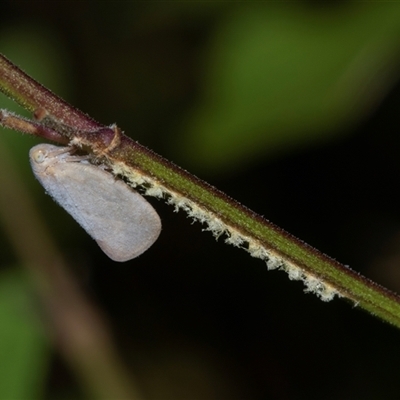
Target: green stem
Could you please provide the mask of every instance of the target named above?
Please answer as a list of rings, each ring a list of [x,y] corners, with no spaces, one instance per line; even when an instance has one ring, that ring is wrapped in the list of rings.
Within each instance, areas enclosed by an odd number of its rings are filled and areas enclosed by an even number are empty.
[[[330,300],[336,295],[347,298],[371,313],[400,328],[400,297],[348,268],[301,241],[245,207],[210,185],[185,171],[122,134],[119,128],[103,126],[69,105],[29,77],[4,58],[0,57],[0,90],[14,99],[30,111],[36,112],[43,127],[70,140],[72,144],[83,148],[94,155],[96,159],[108,165],[116,175],[123,175],[135,186],[139,186],[145,189],[145,194],[164,198],[177,208],[182,208],[192,217],[208,225],[208,229],[216,236],[225,235],[226,242],[243,248],[253,256],[266,261],[269,269],[279,268],[284,270],[289,274],[289,278],[303,280],[306,286],[306,291],[313,292],[326,301]],[[33,128],[24,130],[32,134]],[[6,126],[6,122],[0,121]]]

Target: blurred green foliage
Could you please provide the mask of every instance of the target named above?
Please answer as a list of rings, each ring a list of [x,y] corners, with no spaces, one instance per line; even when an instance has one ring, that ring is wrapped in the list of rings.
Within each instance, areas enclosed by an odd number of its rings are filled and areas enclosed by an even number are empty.
[[[37,316],[31,291],[24,275],[18,269],[0,273],[0,395],[0,399],[4,400],[21,399],[36,399],[43,398],[45,388],[44,384],[46,379],[50,353],[47,341],[41,329]]]
[[[400,22],[400,4],[378,7],[374,4],[356,3],[336,8],[332,7],[309,9],[300,6],[254,5],[237,8],[226,16],[225,20],[219,25],[207,58],[205,75],[202,87],[202,100],[185,125],[181,150],[189,164],[196,163],[196,167],[214,170],[225,169],[235,170],[257,159],[292,150],[296,147],[318,143],[343,135],[349,127],[381,100],[383,96],[398,78]]]

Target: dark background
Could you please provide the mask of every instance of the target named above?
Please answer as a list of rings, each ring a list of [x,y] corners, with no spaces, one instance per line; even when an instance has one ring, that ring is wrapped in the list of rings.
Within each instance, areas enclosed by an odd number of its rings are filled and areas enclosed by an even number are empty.
[[[39,81],[105,125],[115,122],[131,137],[212,184],[256,212],[325,253],[396,292],[400,287],[399,135],[400,77],[400,8],[398,3],[316,2],[278,3],[174,2],[5,2],[0,6],[0,51]],[[147,399],[396,399],[400,391],[398,330],[342,300],[323,303],[314,295],[303,293],[303,283],[289,281],[283,272],[268,272],[265,264],[240,250],[223,244],[200,226],[161,201],[149,199],[161,216],[164,228],[156,244],[139,258],[120,265],[109,260],[86,233],[43,192],[29,170],[27,150],[39,140],[4,131],[1,139],[15,159],[62,252],[70,262],[81,286],[108,318],[116,345]],[[74,372],[40,334],[28,343],[44,350],[26,353],[35,359],[22,377],[15,377],[22,387],[26,379],[29,397],[55,399],[86,398]],[[4,232],[0,251],[4,294],[0,302],[13,310],[16,291],[6,289],[10,281],[18,288],[20,263]],[[1,375],[7,382],[12,371],[2,357]],[[2,339],[0,352],[15,344]],[[3,317],[2,335],[7,338],[8,322]],[[18,303],[24,321],[26,310]]]

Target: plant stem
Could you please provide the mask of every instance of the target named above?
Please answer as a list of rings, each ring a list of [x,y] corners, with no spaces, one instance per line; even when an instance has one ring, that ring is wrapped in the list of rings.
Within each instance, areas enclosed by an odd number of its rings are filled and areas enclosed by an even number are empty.
[[[94,160],[108,166],[115,175],[122,175],[134,186],[144,188],[145,194],[164,198],[177,209],[183,209],[193,218],[208,225],[208,229],[217,237],[225,235],[227,243],[243,248],[253,256],[266,261],[269,269],[279,268],[285,270],[290,278],[304,281],[307,292],[313,292],[325,301],[329,301],[336,295],[349,299],[361,307],[395,326],[400,327],[400,297],[339,263],[286,232],[203,181],[192,175],[124,135],[116,126],[104,126],[72,107],[21,71],[4,57],[0,57],[0,90],[34,113],[38,122],[34,122],[55,136],[67,138],[71,144],[82,148],[92,155]],[[11,128],[3,119],[0,123]],[[30,134],[33,127],[24,131]]]

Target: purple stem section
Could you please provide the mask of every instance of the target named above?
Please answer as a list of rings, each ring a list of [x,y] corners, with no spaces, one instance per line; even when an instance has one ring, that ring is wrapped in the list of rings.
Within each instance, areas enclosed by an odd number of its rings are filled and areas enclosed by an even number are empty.
[[[38,110],[43,110],[60,122],[61,124],[66,125],[76,130],[87,131],[95,131],[104,126],[63,100],[39,83],[30,77],[14,64],[5,57],[0,54],[0,83],[3,87],[6,94],[26,109],[34,113]]]

